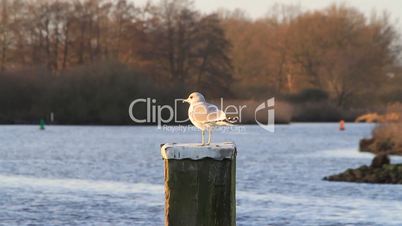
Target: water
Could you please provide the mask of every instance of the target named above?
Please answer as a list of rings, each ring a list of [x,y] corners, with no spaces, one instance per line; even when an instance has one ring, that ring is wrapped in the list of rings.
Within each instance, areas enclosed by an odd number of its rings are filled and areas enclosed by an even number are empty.
[[[169,142],[194,142],[200,140],[200,134],[194,131],[185,133],[173,133],[152,127],[104,127],[50,126],[44,131],[39,131],[38,126],[0,126],[0,225],[142,225],[146,226],[163,225],[164,206],[163,183],[163,162],[160,157],[159,144]],[[276,126],[276,133],[269,133],[256,126],[246,126],[241,134],[231,133],[215,133],[215,141],[235,141],[238,147],[237,172],[237,225],[285,225],[402,225],[402,196],[400,185],[378,185],[331,182],[323,181],[322,177],[371,162],[372,155],[358,153],[357,146],[360,138],[369,136],[372,125],[364,124],[347,124],[347,130],[341,133],[337,130],[338,124],[328,124],[297,124]]]

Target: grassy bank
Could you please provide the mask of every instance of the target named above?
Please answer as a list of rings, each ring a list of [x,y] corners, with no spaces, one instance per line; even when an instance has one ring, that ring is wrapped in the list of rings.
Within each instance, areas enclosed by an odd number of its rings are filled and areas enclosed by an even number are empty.
[[[362,140],[360,146],[361,151],[375,153],[373,154],[398,155],[402,155],[402,104],[396,104],[389,106],[387,110],[388,114],[395,113],[400,116],[392,122],[385,122],[381,123],[373,130],[371,138]]]
[[[342,173],[329,176],[324,178],[324,180],[335,181],[366,183],[368,183],[402,184],[402,164],[391,164],[390,159],[387,155],[402,155],[402,104],[395,104],[388,107],[387,111],[387,115],[395,115],[398,117],[393,117],[392,121],[385,121],[377,125],[372,132],[372,137],[367,139],[362,139],[360,142],[360,151],[373,153],[375,155],[370,166],[364,165],[355,169],[349,169]]]

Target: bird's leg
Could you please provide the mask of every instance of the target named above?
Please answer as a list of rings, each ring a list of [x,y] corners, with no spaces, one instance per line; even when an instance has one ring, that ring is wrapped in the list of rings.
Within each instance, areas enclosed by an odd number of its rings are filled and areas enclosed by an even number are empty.
[[[201,144],[202,146],[205,145],[205,130],[202,130],[202,143]]]
[[[207,145],[210,145],[211,142],[212,130],[210,127],[208,130],[208,141]]]

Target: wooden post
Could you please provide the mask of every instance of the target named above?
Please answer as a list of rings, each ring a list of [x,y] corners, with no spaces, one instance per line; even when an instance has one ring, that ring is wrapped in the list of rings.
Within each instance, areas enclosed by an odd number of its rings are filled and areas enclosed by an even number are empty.
[[[214,144],[203,146],[199,144],[166,144],[161,147],[161,153],[164,160],[165,190],[165,226],[236,226],[236,217],[235,182],[236,156],[236,147],[234,143],[229,142]]]

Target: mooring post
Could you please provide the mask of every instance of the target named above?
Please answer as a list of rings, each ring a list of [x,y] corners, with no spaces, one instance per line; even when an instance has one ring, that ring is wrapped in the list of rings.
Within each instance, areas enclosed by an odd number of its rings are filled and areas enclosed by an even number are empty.
[[[165,144],[161,146],[161,153],[164,160],[165,192],[165,226],[236,226],[235,176],[236,168],[236,147],[234,143],[228,142],[202,146],[199,144]]]

